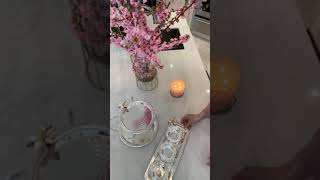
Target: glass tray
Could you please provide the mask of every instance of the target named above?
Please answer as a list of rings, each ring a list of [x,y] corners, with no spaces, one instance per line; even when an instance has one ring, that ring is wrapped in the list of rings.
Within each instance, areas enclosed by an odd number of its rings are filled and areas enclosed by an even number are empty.
[[[176,123],[170,124],[166,132],[163,136],[154,154],[151,158],[150,162],[144,175],[145,180],[172,180],[175,172],[178,166],[188,139],[190,132],[188,129],[184,128],[182,124],[175,122]]]

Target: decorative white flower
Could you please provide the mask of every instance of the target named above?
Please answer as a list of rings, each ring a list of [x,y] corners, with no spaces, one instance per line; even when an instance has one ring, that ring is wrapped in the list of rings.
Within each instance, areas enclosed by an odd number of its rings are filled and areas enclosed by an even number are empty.
[[[144,36],[145,40],[150,40],[151,39],[151,35],[148,34]]]

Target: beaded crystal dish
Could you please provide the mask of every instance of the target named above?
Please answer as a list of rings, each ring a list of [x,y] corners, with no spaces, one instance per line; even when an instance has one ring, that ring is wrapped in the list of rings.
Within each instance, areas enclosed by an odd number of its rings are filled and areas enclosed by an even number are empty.
[[[174,174],[177,168],[183,153],[185,147],[187,143],[188,138],[190,131],[183,126],[183,125],[179,123],[174,118],[169,120],[169,124],[168,128],[166,132],[162,138],[154,154],[151,159],[144,176],[146,180],[173,180]]]

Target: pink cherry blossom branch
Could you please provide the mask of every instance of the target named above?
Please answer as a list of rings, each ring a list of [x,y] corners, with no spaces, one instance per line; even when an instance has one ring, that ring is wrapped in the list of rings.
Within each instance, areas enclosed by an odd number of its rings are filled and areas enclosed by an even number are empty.
[[[163,34],[163,30],[167,30],[174,23],[179,21],[179,18],[183,16],[187,10],[195,4],[195,0],[192,0],[191,4],[186,3],[183,7],[178,10],[176,15],[171,20],[171,15],[174,10],[167,10],[171,3],[167,3],[163,0],[158,1],[156,7],[152,9],[152,13],[156,16],[157,20],[160,24],[155,28],[148,27],[147,23],[147,19],[146,15],[150,12],[144,12],[143,5],[136,0],[131,0],[128,2],[125,0],[112,0],[112,4],[117,6],[112,6],[110,19],[111,29],[110,37],[111,43],[121,48],[125,48],[132,58],[132,67],[135,73],[142,73],[147,72],[156,67],[161,69],[163,67],[159,59],[157,58],[156,53],[163,50],[169,49],[177,45],[182,44],[188,41],[190,35],[185,35],[172,39],[168,42],[163,42],[161,39],[161,34]],[[118,28],[122,27],[122,29],[114,29],[114,27]]]
[[[168,30],[170,27],[171,26],[176,22],[178,22],[180,17],[184,16],[185,12],[193,6],[196,2],[196,0],[192,0],[192,2],[188,5],[183,6],[180,10],[176,10],[176,11],[180,12],[176,14],[176,16],[171,19],[164,24],[160,24],[156,27],[156,31],[161,29],[166,30]]]

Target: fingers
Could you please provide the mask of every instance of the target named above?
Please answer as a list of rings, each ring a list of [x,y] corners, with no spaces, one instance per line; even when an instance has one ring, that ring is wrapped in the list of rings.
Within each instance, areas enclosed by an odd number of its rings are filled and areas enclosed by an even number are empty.
[[[188,117],[187,119],[185,115],[181,120],[181,123],[185,126],[188,120]]]
[[[192,121],[189,119],[184,119],[182,122],[182,123],[186,128],[191,129],[192,125]]]
[[[188,119],[182,119],[181,123],[182,123],[185,127],[188,121]]]
[[[191,128],[194,123],[198,121],[198,116],[194,114],[188,114],[184,116],[181,120],[181,122],[186,128],[191,129]]]
[[[181,123],[185,126],[183,127],[189,128],[190,124],[191,126],[191,122],[190,118],[189,118],[186,116],[182,118]]]

